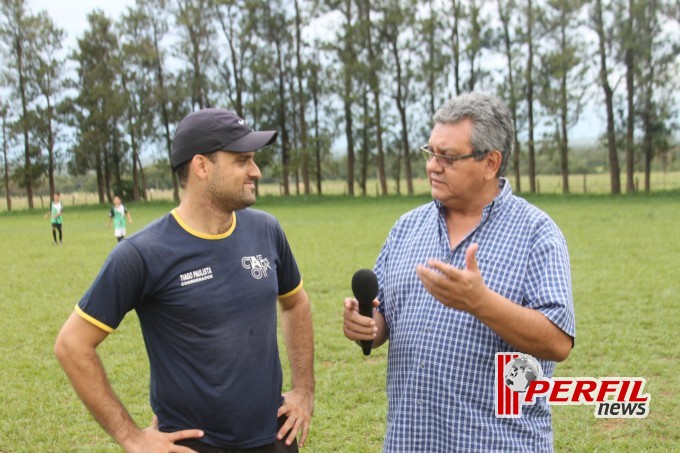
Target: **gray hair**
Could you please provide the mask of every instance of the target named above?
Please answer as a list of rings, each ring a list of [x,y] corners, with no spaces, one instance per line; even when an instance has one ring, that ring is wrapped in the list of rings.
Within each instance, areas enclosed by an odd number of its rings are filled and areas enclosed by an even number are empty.
[[[505,174],[514,145],[514,128],[510,110],[499,98],[479,93],[473,92],[463,94],[448,101],[435,112],[432,120],[436,123],[455,123],[467,119],[471,120],[473,124],[470,140],[476,160],[481,160],[489,151],[498,150],[502,156],[501,164],[497,173],[499,177]]]

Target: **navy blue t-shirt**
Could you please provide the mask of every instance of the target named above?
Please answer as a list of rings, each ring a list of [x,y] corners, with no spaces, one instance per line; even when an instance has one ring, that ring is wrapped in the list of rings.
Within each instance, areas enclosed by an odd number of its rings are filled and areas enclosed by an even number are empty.
[[[281,403],[282,373],[277,342],[277,299],[293,295],[302,288],[301,276],[282,229],[274,217],[260,211],[246,209],[235,213],[230,230],[220,235],[204,235],[185,225],[174,211],[117,245],[110,254],[97,277],[75,309],[83,318],[109,332],[117,328],[127,312],[134,309],[138,315],[149,358],[151,374],[150,391],[151,406],[158,417],[160,430],[166,432],[197,428],[205,432],[202,442],[224,448],[250,448],[275,442],[277,411]]]

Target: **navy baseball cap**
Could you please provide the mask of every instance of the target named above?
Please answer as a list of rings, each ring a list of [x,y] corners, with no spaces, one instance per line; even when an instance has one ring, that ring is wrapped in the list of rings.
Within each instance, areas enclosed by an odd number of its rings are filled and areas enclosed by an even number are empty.
[[[244,152],[254,152],[270,144],[276,140],[278,131],[252,131],[241,117],[235,113],[224,109],[208,108],[190,113],[180,122],[175,131],[171,155],[172,168],[176,169],[182,164],[192,159],[196,154],[206,154],[217,151]]]

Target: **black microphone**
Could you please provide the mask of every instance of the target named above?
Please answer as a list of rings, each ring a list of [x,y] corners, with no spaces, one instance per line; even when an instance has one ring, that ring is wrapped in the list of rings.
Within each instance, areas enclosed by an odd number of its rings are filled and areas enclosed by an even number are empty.
[[[376,297],[379,290],[379,286],[377,278],[374,272],[369,269],[360,269],[352,276],[352,291],[359,304],[359,313],[363,316],[373,317],[373,301]],[[362,340],[361,343],[364,355],[370,355],[373,341],[371,340]]]

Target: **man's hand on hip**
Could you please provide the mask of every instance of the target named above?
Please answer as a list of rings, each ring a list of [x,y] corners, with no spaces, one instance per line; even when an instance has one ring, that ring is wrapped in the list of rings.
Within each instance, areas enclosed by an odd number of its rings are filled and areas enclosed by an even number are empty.
[[[277,434],[279,440],[286,438],[285,445],[291,445],[299,432],[301,434],[298,446],[303,447],[307,439],[310,427],[310,421],[313,413],[314,405],[313,393],[302,389],[294,389],[283,394],[284,402],[278,411],[277,418],[286,415],[287,419]]]

